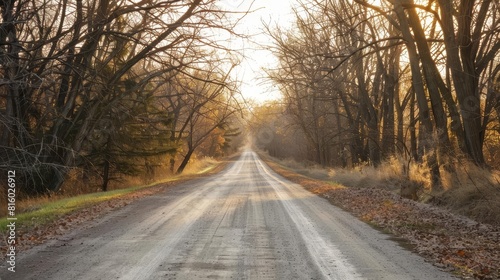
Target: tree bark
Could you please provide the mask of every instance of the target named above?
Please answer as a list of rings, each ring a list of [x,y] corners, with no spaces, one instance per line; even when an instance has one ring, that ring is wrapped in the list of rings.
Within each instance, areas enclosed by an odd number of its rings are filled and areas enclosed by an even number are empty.
[[[442,190],[441,178],[437,158],[436,148],[433,144],[434,132],[434,126],[431,120],[421,72],[420,71],[420,61],[417,53],[417,49],[415,45],[415,41],[411,33],[409,24],[400,1],[396,1],[394,5],[395,11],[400,23],[400,27],[407,49],[410,61],[410,67],[412,75],[412,84],[415,91],[419,112],[420,126],[419,135],[423,141],[419,141],[427,156],[427,165],[430,171],[431,177],[431,186],[433,191],[438,191]]]
[[[484,133],[481,129],[482,125],[481,107],[479,95],[479,80],[480,72],[476,70],[476,65],[475,60],[477,53],[475,46],[480,43],[472,41],[471,27],[475,2],[470,0],[461,0],[458,11],[458,29],[456,33],[454,25],[452,1],[438,0],[440,6],[445,46],[447,53],[447,62],[449,66],[457,97],[461,109],[461,113],[463,124],[463,133],[461,136],[465,143],[467,154],[477,165],[484,166],[485,162],[482,146],[482,141]],[[482,9],[488,8],[490,1],[484,1]]]
[[[194,148],[190,146],[183,160],[179,166],[176,172],[176,174],[181,174],[184,170],[189,162],[189,161],[191,157],[194,152]]]

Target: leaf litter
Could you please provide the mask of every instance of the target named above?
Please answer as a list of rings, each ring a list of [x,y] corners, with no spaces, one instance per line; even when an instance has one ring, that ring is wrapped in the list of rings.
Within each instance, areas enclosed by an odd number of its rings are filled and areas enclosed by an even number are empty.
[[[272,169],[289,180],[301,185],[308,190],[327,199],[333,204],[338,206],[378,229],[393,235],[409,244],[411,249],[442,270],[447,271],[464,279],[500,279],[500,226],[480,223],[466,217],[454,214],[445,209],[403,198],[399,195],[388,190],[372,187],[356,188],[337,185],[309,178],[286,169],[271,161],[266,160]]]

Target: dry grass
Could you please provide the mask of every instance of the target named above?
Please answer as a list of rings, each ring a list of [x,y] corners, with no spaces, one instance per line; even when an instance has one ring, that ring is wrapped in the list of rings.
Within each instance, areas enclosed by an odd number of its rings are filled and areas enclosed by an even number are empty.
[[[332,168],[326,169],[315,165],[300,163],[291,159],[277,160],[278,163],[298,173],[311,178],[338,183],[345,186],[359,188],[376,188],[388,190],[399,194],[403,188],[418,188],[418,200],[435,203],[454,212],[484,223],[500,225],[500,171],[492,171],[478,167],[466,161],[461,160],[450,161],[441,171],[444,191],[437,193],[430,193],[430,175],[425,165],[413,163],[408,165],[403,159],[394,157],[384,162],[376,168],[368,165],[361,165],[353,169]]]
[[[464,163],[461,165],[456,165],[456,172],[446,173],[444,185],[448,185],[447,190],[441,196],[442,203],[447,207],[460,214],[465,215],[479,221],[492,224],[500,225],[500,172],[483,169],[469,163]]]
[[[429,181],[428,172],[420,165],[413,164],[408,167],[407,163],[400,159],[393,157],[382,163],[380,166],[376,167],[365,165],[361,165],[353,169],[330,169],[330,179],[347,186],[360,188],[371,187],[381,188],[393,191],[399,191],[402,186],[406,184],[417,184],[427,186]]]
[[[183,173],[183,174],[187,175],[196,174],[200,174],[209,171],[217,165],[218,161],[213,158],[209,157],[205,157],[197,159],[196,159],[189,164],[185,169]]]
[[[303,175],[313,178],[323,180],[328,180],[329,178],[329,171],[326,169],[316,164],[308,162],[304,163],[298,162],[292,159],[285,159],[281,160],[277,160],[282,165],[286,166],[296,172]]]

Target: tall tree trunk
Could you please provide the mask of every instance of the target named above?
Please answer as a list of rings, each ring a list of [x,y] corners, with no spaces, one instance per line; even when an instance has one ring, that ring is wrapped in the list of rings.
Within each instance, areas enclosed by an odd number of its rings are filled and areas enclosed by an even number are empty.
[[[109,157],[105,157],[105,159],[103,165],[103,178],[102,191],[105,192],[107,191],[108,187],[109,180],[109,176],[110,166]]]
[[[383,92],[383,109],[382,142],[382,146],[384,157],[389,157],[395,153],[395,108],[395,95],[399,96],[399,92],[397,90],[397,80],[398,76],[399,62],[396,66],[396,61],[390,58],[388,73],[385,74],[385,89]]]
[[[368,152],[371,163],[375,166],[379,164],[381,159],[380,156],[381,151],[379,143],[378,116],[368,93],[365,81],[365,75],[362,57],[358,57],[357,62],[356,60],[357,65],[355,68],[357,80],[358,88],[358,92],[360,97],[359,108],[364,121],[366,124],[368,131],[367,135],[368,147]]]
[[[419,162],[421,161],[421,157],[418,148],[417,143],[416,126],[417,122],[415,118],[415,93],[412,89],[411,91],[410,104],[410,118],[409,122],[410,140],[410,154],[414,161]]]
[[[480,73],[476,71],[475,60],[477,49],[474,48],[478,42],[473,42],[471,33],[472,15],[475,1],[465,0],[460,1],[457,18],[458,18],[458,29],[456,34],[455,32],[453,14],[454,13],[453,2],[442,0],[438,0],[440,7],[445,45],[447,53],[447,62],[449,66],[457,97],[461,109],[461,113],[463,124],[463,135],[460,136],[464,139],[467,153],[472,160],[478,165],[485,165],[485,161],[482,146],[482,142],[484,131],[481,130],[482,124],[481,108],[479,94],[479,79]],[[489,6],[490,1],[485,1],[482,8]]]
[[[430,117],[430,111],[427,102],[422,75],[420,71],[420,61],[418,56],[414,38],[413,37],[402,5],[400,1],[394,2],[394,9],[399,20],[401,30],[407,49],[409,57],[412,76],[412,84],[415,91],[417,102],[419,109],[419,115],[420,123],[419,136],[423,140],[418,142],[421,145],[427,155],[427,163],[431,176],[431,187],[433,191],[438,191],[442,190],[441,178],[439,168],[439,164],[437,160],[436,145],[433,145],[434,132],[434,126]]]
[[[407,9],[409,21],[408,22],[413,32],[416,45],[418,49],[418,54],[421,62],[422,68],[430,98],[434,120],[436,125],[437,139],[440,150],[445,151],[451,148],[450,140],[448,134],[447,119],[443,104],[443,97],[447,94],[448,88],[447,90],[433,59],[432,58],[427,40],[420,19],[414,7]],[[451,103],[451,108],[455,108],[455,103]]]
[[[194,152],[194,148],[193,147],[189,147],[187,152],[183,160],[179,166],[176,172],[176,174],[181,174],[184,170],[189,162],[189,161],[191,157]]]

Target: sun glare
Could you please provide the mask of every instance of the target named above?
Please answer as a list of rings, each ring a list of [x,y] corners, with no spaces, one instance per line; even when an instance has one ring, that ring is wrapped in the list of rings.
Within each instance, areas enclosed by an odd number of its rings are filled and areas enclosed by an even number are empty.
[[[263,22],[272,26],[276,25],[287,29],[293,21],[292,7],[296,1],[291,0],[287,1],[268,1],[264,0],[248,1],[224,0],[223,5],[227,8],[238,11],[252,11],[239,22],[235,32],[248,36],[248,40],[243,40],[239,38],[232,38],[230,43],[231,48],[241,50],[244,58],[235,72],[235,77],[242,82],[241,90],[245,99],[261,104],[268,101],[280,99],[281,95],[277,89],[265,79],[265,73],[263,69],[276,66],[277,61],[269,49],[265,48],[273,43],[270,39],[263,31]]]

